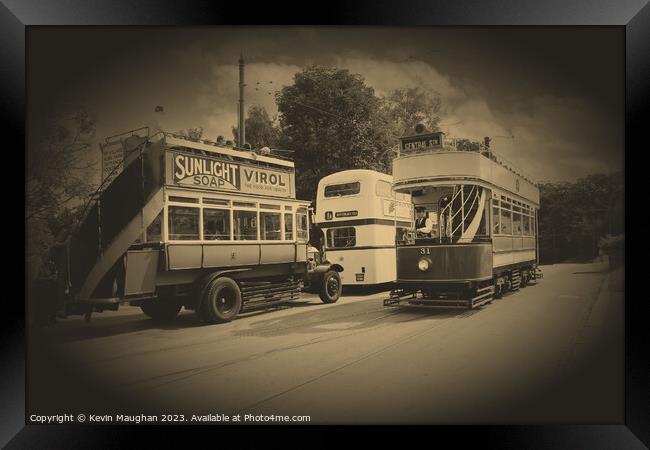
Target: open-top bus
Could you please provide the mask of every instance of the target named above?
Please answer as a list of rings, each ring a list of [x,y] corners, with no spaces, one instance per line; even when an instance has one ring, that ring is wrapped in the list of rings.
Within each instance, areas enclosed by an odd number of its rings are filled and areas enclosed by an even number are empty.
[[[402,138],[399,153],[393,162],[393,187],[396,192],[411,194],[415,206],[424,210],[432,224],[431,229],[421,233],[412,229],[397,244],[397,278],[396,287],[385,301],[386,306],[403,303],[419,305],[472,308],[491,301],[509,290],[516,290],[542,277],[538,268],[537,213],[539,206],[539,188],[528,176],[484,146],[477,151],[461,151],[445,142],[443,133],[428,133],[420,125],[414,134]]]
[[[318,184],[316,207],[316,223],[323,232],[325,240],[324,244],[326,260],[340,265],[346,270],[340,274],[343,285],[370,285],[394,282],[396,278],[396,256],[395,249],[396,233],[400,234],[411,227],[412,209],[410,195],[406,193],[394,192],[392,188],[392,176],[375,171],[358,169],[341,171],[322,178]]]
[[[299,298],[301,288],[308,285],[318,291],[323,303],[337,302],[341,289],[338,264],[308,268],[307,243],[309,239],[308,203],[295,198],[294,162],[282,158],[229,147],[206,141],[195,141],[167,133],[159,133],[153,136],[144,136],[125,161],[123,170],[98,194],[80,226],[56,253],[59,293],[59,308],[62,314],[86,314],[89,319],[91,312],[115,309],[123,303],[140,306],[145,313],[155,319],[172,319],[183,308],[195,310],[204,321],[211,323],[228,321],[241,312],[283,303]],[[125,142],[134,140],[117,137]]]

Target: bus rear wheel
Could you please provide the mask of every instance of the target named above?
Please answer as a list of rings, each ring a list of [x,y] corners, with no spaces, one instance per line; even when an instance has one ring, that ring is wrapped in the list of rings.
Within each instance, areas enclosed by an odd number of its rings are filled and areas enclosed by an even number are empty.
[[[324,274],[319,291],[319,296],[322,302],[328,304],[335,303],[340,297],[342,290],[342,285],[339,273],[334,270],[329,270]]]
[[[219,277],[210,282],[206,290],[200,306],[199,313],[200,318],[205,322],[214,324],[228,322],[238,315],[242,306],[242,296],[239,287],[235,281],[230,278],[224,277]]]
[[[140,305],[142,312],[154,320],[161,322],[168,322],[174,319],[178,315],[183,305],[173,297],[163,297],[156,299],[148,300]]]

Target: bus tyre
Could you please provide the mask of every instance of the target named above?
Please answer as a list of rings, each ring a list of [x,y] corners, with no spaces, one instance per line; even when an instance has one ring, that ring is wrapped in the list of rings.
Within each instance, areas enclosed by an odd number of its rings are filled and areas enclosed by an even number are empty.
[[[148,300],[140,305],[142,312],[154,320],[161,322],[168,322],[173,320],[179,313],[182,307],[181,303],[172,297],[163,297],[156,299]]]
[[[200,306],[199,315],[203,321],[214,324],[219,323],[229,322],[240,312],[242,305],[242,296],[239,287],[235,281],[230,278],[224,277],[219,277],[210,282],[206,289]]]
[[[329,270],[324,274],[319,291],[319,296],[323,303],[329,304],[334,303],[338,300],[341,294],[342,289],[342,285],[339,273],[334,270]]]

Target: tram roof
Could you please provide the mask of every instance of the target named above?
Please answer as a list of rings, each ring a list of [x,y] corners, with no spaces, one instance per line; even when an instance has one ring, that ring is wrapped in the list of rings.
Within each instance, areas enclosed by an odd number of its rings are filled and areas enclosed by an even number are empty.
[[[502,160],[498,159],[490,152],[462,151],[445,148],[443,149],[408,152],[402,152],[393,161],[393,186],[396,191],[400,191],[417,189],[427,186],[441,186],[451,184],[474,183],[484,184],[499,191],[506,191],[515,196],[539,205],[539,186],[529,178]]]

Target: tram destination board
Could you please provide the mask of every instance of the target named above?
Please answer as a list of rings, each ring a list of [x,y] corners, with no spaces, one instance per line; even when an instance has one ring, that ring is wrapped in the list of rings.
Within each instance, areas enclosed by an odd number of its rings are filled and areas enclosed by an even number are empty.
[[[429,133],[431,134],[426,134],[414,136],[411,136],[400,138],[401,146],[401,150],[403,151],[422,150],[432,148],[442,148],[442,133]]]
[[[292,198],[295,194],[295,180],[293,172],[251,166],[235,162],[195,155],[172,152],[167,153],[167,179],[169,184],[200,189],[214,190]]]

